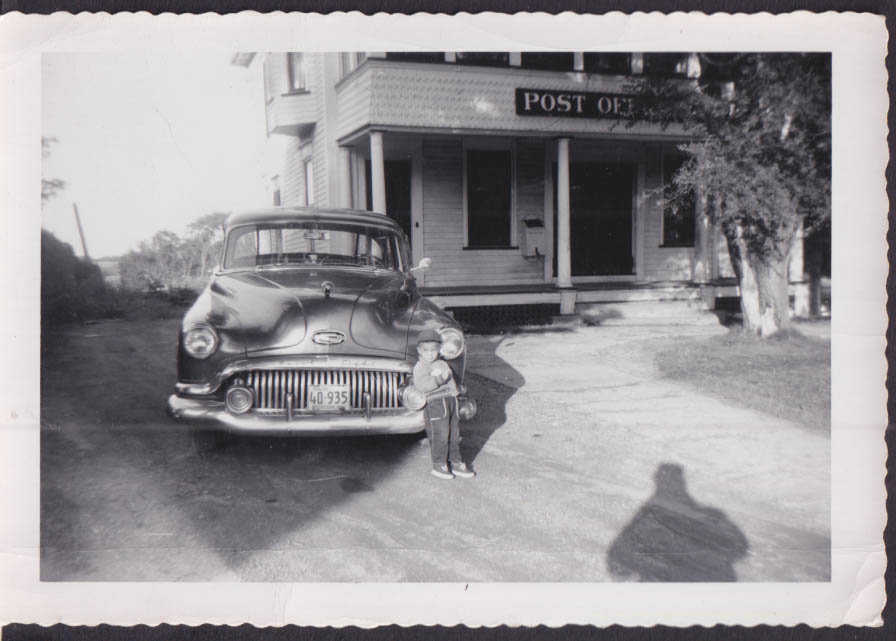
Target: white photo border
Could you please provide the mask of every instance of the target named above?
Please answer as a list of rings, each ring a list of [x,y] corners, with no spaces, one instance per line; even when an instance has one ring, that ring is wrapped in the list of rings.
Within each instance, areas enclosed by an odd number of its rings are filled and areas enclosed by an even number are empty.
[[[7,311],[0,349],[16,367],[16,376],[4,376],[0,390],[0,622],[133,625],[162,623],[345,626],[464,624],[470,626],[562,624],[688,625],[739,624],[880,625],[885,596],[884,581],[886,370],[887,197],[884,171],[888,163],[886,33],[883,16],[803,12],[782,15],[670,14],[461,14],[457,15],[261,14],[246,12],[232,15],[64,14],[45,16],[10,14],[0,17],[0,112],[4,234],[0,235],[0,286]],[[43,583],[39,581],[39,344],[40,204],[37,188],[41,164],[37,141],[41,128],[41,54],[47,52],[96,52],[194,50],[246,51],[293,50],[298,42],[307,51],[430,49],[506,51],[545,49],[643,51],[831,51],[833,56],[833,207],[832,432],[832,579],[829,583],[641,584],[598,583],[528,584],[433,584]]]

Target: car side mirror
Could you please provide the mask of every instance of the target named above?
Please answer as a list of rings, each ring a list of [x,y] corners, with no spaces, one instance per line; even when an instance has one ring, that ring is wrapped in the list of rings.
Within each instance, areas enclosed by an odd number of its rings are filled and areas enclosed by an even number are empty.
[[[419,270],[424,270],[429,268],[433,262],[429,257],[425,257],[420,260],[420,262],[417,267],[413,267],[409,270],[412,272]]]

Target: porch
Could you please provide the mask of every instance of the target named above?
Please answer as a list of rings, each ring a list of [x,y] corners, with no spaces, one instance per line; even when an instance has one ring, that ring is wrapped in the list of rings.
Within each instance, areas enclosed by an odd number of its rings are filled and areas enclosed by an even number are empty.
[[[657,281],[647,282],[625,281],[607,281],[576,284],[573,288],[563,288],[551,283],[515,284],[442,287],[422,287],[421,293],[443,308],[547,304],[560,305],[564,297],[572,294],[575,305],[594,303],[651,302],[687,301],[702,302],[705,309],[713,309],[715,297],[739,295],[735,279],[720,279],[706,284],[684,281]]]

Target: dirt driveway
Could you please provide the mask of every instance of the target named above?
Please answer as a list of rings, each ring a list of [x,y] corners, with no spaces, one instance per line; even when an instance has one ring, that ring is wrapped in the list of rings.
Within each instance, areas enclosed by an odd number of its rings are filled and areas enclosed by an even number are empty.
[[[163,404],[173,385],[177,321],[120,321],[68,328],[48,335],[43,360],[41,466],[41,580],[57,581],[591,581],[624,580],[716,581],[824,581],[830,579],[830,440],[826,433],[715,400],[675,381],[663,380],[652,364],[652,352],[670,336],[702,336],[725,331],[718,327],[594,327],[469,337],[470,386],[480,402],[480,414],[464,427],[463,450],[480,475],[474,480],[439,481],[429,475],[426,441],[410,437],[307,439],[241,438],[203,458],[194,454],[186,431],[166,418]]]

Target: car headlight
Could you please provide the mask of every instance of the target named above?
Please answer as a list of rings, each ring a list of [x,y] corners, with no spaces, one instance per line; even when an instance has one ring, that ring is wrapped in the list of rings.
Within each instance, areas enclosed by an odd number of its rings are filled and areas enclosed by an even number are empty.
[[[446,327],[439,330],[442,341],[440,352],[441,356],[448,360],[456,358],[463,352],[465,344],[463,333],[458,329],[451,327]]]
[[[192,357],[201,359],[210,356],[217,349],[218,343],[218,338],[217,334],[213,328],[204,325],[200,325],[192,328],[185,333],[183,343],[185,349]]]
[[[406,407],[413,410],[420,410],[425,406],[426,402],[425,394],[411,384],[401,389],[400,395],[402,404]]]

